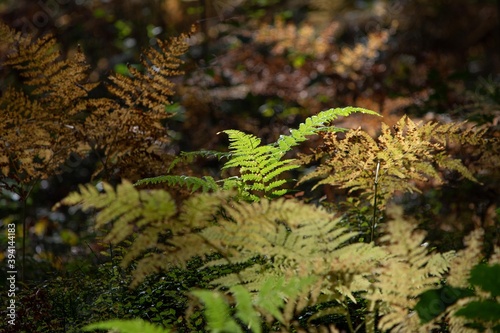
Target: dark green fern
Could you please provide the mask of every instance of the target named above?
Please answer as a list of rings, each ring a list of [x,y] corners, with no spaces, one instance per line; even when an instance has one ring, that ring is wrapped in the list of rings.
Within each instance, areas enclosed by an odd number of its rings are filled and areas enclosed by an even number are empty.
[[[153,177],[139,180],[134,184],[135,186],[165,183],[171,186],[176,186],[180,185],[184,187],[193,192],[200,190],[203,192],[207,192],[212,191],[219,189],[219,186],[216,182],[213,177],[208,176],[200,177],[187,176],[169,175],[162,175],[164,176]]]

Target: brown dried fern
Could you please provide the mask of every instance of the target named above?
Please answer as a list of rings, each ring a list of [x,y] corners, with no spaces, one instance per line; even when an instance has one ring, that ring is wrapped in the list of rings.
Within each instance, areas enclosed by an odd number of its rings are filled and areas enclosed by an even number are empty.
[[[77,140],[74,131],[74,117],[85,109],[85,99],[88,93],[96,85],[87,83],[87,67],[82,52],[77,52],[73,58],[63,59],[57,48],[55,39],[49,35],[37,40],[32,36],[23,36],[1,23],[2,42],[7,43],[9,50],[2,65],[18,73],[26,89],[6,88],[0,99],[0,129],[2,136],[0,143],[0,165],[2,169],[2,186],[9,187],[7,179],[13,179],[18,184],[26,184],[40,178],[45,178],[57,172],[71,152],[81,152],[86,147]]]
[[[174,92],[174,85],[169,78],[184,73],[179,69],[183,61],[179,58],[187,51],[188,45],[186,41],[188,35],[182,33],[179,37],[171,38],[167,43],[158,39],[156,47],[151,47],[142,54],[139,67],[128,65],[130,75],[115,74],[110,76],[110,83],[107,88],[112,98],[107,98],[90,101],[88,107],[90,114],[81,130],[82,135],[86,141],[90,142],[95,151],[103,151],[101,158],[101,164],[97,171],[108,177],[112,175],[112,169],[120,169],[120,176],[133,180],[157,174],[171,159],[165,152],[165,147],[170,141],[162,121],[171,116],[164,110]]]

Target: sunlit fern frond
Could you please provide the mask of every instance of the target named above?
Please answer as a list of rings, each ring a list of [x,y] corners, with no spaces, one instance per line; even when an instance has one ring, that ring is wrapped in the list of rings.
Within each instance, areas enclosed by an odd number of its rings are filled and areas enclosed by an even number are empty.
[[[452,287],[465,288],[469,286],[468,280],[471,269],[483,259],[483,244],[484,230],[480,229],[476,229],[467,236],[464,240],[465,249],[458,251],[456,257],[450,262],[450,272],[447,278],[447,281]]]
[[[196,296],[202,300],[205,306],[204,310],[208,323],[208,328],[214,331],[218,331],[243,332],[238,321],[243,324],[246,329],[255,333],[262,333],[262,321],[270,323],[278,321],[283,330],[287,330],[291,328],[295,305],[301,301],[297,299],[302,295],[302,291],[308,288],[314,281],[314,277],[310,276],[308,277],[291,277],[287,279],[280,277],[268,279],[263,285],[262,289],[255,295],[251,293],[242,286],[235,286],[229,289],[228,293],[230,293],[233,299],[231,302],[226,295],[216,291],[202,290],[196,290],[191,292]],[[232,307],[235,311],[230,311]],[[230,314],[234,313],[234,317]]]
[[[434,123],[418,124],[405,116],[392,128],[383,124],[381,133],[375,140],[360,129],[348,131],[343,139],[331,133],[323,134],[325,145],[311,155],[302,157],[303,163],[309,163],[314,160],[322,161],[317,168],[299,180],[299,184],[315,178],[320,178],[315,186],[326,184],[348,189],[352,193],[358,193],[369,202],[373,202],[375,177],[377,173],[379,204],[382,209],[396,191],[407,192],[420,192],[418,182],[433,181],[437,184],[443,184],[442,170],[455,171],[462,176],[472,181],[477,181],[473,174],[463,164],[461,160],[452,157],[446,149],[449,142],[461,143],[460,134],[461,130],[459,125],[441,124]],[[479,137],[485,133],[477,130],[474,135],[470,134],[469,144],[475,142],[473,136]]]
[[[308,136],[315,134],[321,131],[338,131],[338,128],[326,126],[332,121],[341,116],[347,116],[353,113],[358,112],[376,115],[373,111],[360,108],[348,107],[326,110],[308,118],[295,129],[291,129],[289,135],[283,135],[274,143],[266,145],[261,145],[261,138],[235,130],[222,131],[229,136],[230,143],[229,148],[230,152],[229,159],[222,169],[233,168],[239,168],[241,180],[241,194],[244,198],[254,201],[258,201],[260,197],[278,197],[283,195],[288,191],[282,187],[287,181],[278,177],[288,171],[299,168],[293,159],[282,159],[285,154],[290,151],[293,147],[306,140]]]
[[[423,231],[417,230],[414,222],[408,220],[403,217],[401,208],[391,208],[392,218],[385,226],[386,234],[380,239],[388,253],[388,257],[382,261],[381,267],[377,269],[374,284],[375,290],[367,296],[371,301],[379,302],[380,319],[378,323],[378,328],[383,331],[400,332],[400,331],[427,332],[434,327],[435,323],[431,322],[422,326],[418,316],[412,309],[417,305],[417,297],[422,293],[439,285],[440,280],[446,273],[455,254],[453,252],[432,254],[424,241],[427,234]]]
[[[124,181],[115,188],[106,183],[102,182],[102,193],[93,185],[80,186],[80,192],[73,192],[60,202],[61,204],[68,205],[77,205],[81,206],[82,210],[99,209],[96,219],[96,228],[102,228],[112,221],[112,227],[104,240],[115,243],[119,243],[134,233],[134,228],[142,229],[142,227],[155,224],[167,220],[177,213],[177,209],[175,203],[171,197],[167,192],[159,190],[145,191],[138,191],[129,181]]]
[[[290,135],[282,135],[275,144],[279,146],[280,149],[283,155],[294,146],[306,140],[308,136],[316,134],[321,131],[336,132],[343,130],[344,129],[326,126],[339,117],[346,117],[354,113],[361,113],[378,116],[378,113],[367,109],[356,107],[346,107],[342,108],[334,108],[323,111],[306,119],[303,123],[300,124],[298,129],[290,129]]]
[[[223,249],[224,259],[209,263],[208,265],[217,265],[233,261],[238,262],[252,258],[265,258],[264,262],[253,265],[238,273],[227,275],[213,281],[214,284],[226,287],[242,284],[251,291],[258,291],[266,280],[274,276],[319,276],[320,287],[309,291],[308,298],[317,300],[321,294],[329,294],[322,300],[327,301],[333,299],[341,300],[347,297],[354,299],[353,293],[365,290],[370,285],[365,278],[373,268],[376,262],[386,254],[371,244],[360,243],[348,244],[355,235],[339,225],[339,221],[323,209],[291,200],[278,199],[271,201],[264,199],[257,203],[238,203],[225,208],[226,221],[220,221],[218,226],[206,229],[201,233],[205,239],[210,239],[212,243]]]
[[[291,159],[281,160],[282,153],[278,148],[266,145],[260,145],[261,140],[253,135],[244,133],[236,130],[227,130],[223,132],[229,136],[230,143],[229,148],[231,154],[229,159],[225,164],[223,169],[235,167],[239,168],[241,180],[243,184],[241,195],[245,198],[254,201],[258,201],[260,197],[257,193],[262,192],[264,197],[281,196],[287,191],[283,189],[278,189],[287,181],[282,179],[274,179],[279,175],[284,172],[297,168],[298,166],[291,163]]]
[[[456,315],[457,312],[472,303],[487,300],[494,300],[494,297],[475,286],[471,285],[471,271],[477,265],[485,261],[484,244],[484,237],[485,233],[483,229],[475,229],[468,235],[464,239],[465,248],[461,249],[451,261],[449,273],[446,280],[447,284],[454,288],[460,288],[474,292],[466,297],[462,297],[448,307],[446,309],[444,317],[452,332],[460,332],[471,333],[476,330],[471,328],[471,323],[473,326],[473,319]],[[498,260],[499,246],[494,246],[494,252],[489,261],[493,263]],[[482,322],[483,326],[491,329],[496,324],[493,322]],[[482,276],[481,280],[488,280]],[[496,302],[499,303],[497,295]],[[498,325],[498,315],[497,318],[497,323]]]

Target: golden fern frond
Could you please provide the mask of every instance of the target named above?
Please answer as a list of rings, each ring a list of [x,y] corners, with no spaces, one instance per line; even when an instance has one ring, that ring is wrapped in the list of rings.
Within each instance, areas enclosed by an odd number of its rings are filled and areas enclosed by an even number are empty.
[[[378,163],[380,167],[378,174],[378,194],[381,198],[379,202],[382,208],[396,191],[409,192],[419,192],[418,182],[426,182],[432,180],[439,185],[444,182],[440,170],[451,170],[456,171],[464,177],[473,181],[477,181],[471,172],[464,166],[460,160],[452,158],[446,150],[446,144],[453,141],[459,140],[461,131],[460,124],[447,124],[427,123],[423,125],[415,123],[409,118],[404,115],[392,129],[383,123],[381,134],[375,140],[360,129],[348,131],[343,139],[338,138],[336,134],[327,133],[323,135],[325,146],[313,152],[312,156],[302,156],[302,163],[309,163],[313,160],[322,160],[321,164],[314,171],[300,179],[299,184],[314,178],[322,178],[315,186],[328,184],[348,189],[352,192],[360,193],[369,202],[373,202],[375,175]],[[466,141],[471,143],[484,133],[478,130],[475,137]]]
[[[483,257],[482,253],[483,245],[484,229],[476,229],[467,236],[464,240],[465,249],[458,251],[457,254],[450,264],[450,271],[446,282],[453,287],[462,288],[467,288],[469,284],[468,280],[471,269],[481,261]]]
[[[400,332],[406,331],[417,332],[427,332],[431,330],[434,324],[433,322],[421,325],[418,315],[412,310],[417,303],[417,296],[425,291],[436,287],[449,266],[454,254],[451,252],[443,254],[431,254],[424,242],[426,235],[424,231],[417,231],[414,223],[403,218],[401,207],[392,209],[393,218],[385,226],[386,234],[379,240],[385,244],[384,248],[388,251],[388,257],[381,263],[381,267],[377,269],[374,284],[375,289],[367,298],[374,302],[380,302],[379,307],[381,317],[377,326],[383,331]]]
[[[226,262],[239,262],[253,258],[265,258],[264,262],[256,263],[240,272],[221,277],[213,281],[214,284],[226,287],[242,284],[249,290],[258,292],[267,279],[278,276],[317,276],[319,285],[311,286],[307,296],[309,300],[316,301],[323,295],[322,301],[336,300],[340,302],[347,297],[355,301],[354,293],[367,290],[370,286],[368,278],[376,263],[387,254],[372,244],[359,243],[351,244],[347,243],[356,235],[339,226],[339,221],[323,209],[291,200],[280,199],[271,201],[264,199],[257,203],[238,203],[224,208],[228,221],[220,221],[218,227],[203,229],[203,236],[221,249]],[[217,260],[207,265],[221,265],[224,260]]]
[[[117,244],[132,236],[133,241],[121,263],[124,267],[136,259],[137,265],[133,273],[134,277],[131,285],[136,286],[147,276],[173,265],[183,266],[192,258],[196,256],[204,257],[216,251],[223,253],[225,247],[210,239],[205,238],[203,233],[205,229],[214,227],[215,219],[219,214],[221,209],[234,194],[230,192],[205,193],[191,196],[179,208],[169,193],[163,190],[139,190],[128,181],[124,181],[115,188],[106,183],[102,183],[102,192],[92,185],[80,186],[80,192],[73,192],[60,202],[55,208],[61,205],[78,205],[84,210],[97,209],[96,228],[110,227],[103,241]]]
[[[20,32],[16,32],[3,22],[0,22],[0,41],[2,42],[2,46],[6,46],[4,48],[11,49],[15,42],[21,44],[26,43],[25,38],[23,38],[23,36]]]
[[[455,288],[471,288],[470,280],[471,270],[483,260],[484,256],[482,252],[484,243],[483,241],[484,233],[484,229],[476,229],[464,238],[464,242],[465,248],[457,252],[457,255],[451,260],[449,273],[446,280],[447,284]],[[445,312],[445,318],[452,332],[461,332],[468,333],[477,332],[477,330],[473,330],[467,325],[471,322],[467,318],[455,315],[456,312],[472,302],[482,300],[481,293],[476,287],[476,295],[462,298],[447,308]],[[495,254],[489,259],[495,261]],[[496,246],[496,251],[498,251],[498,246]]]
[[[165,221],[172,217],[176,213],[177,209],[174,201],[166,191],[157,190],[145,191],[138,191],[129,181],[124,181],[115,188],[104,182],[100,183],[103,189],[102,193],[93,185],[83,185],[79,186],[80,192],[73,192],[61,201],[59,205],[80,205],[84,211],[95,208],[100,210],[96,217],[96,227],[101,228],[112,222],[113,224],[111,230],[103,240],[117,244],[133,234],[134,228],[139,230],[143,227]]]
[[[56,114],[73,115],[85,109],[82,99],[87,96],[88,92],[98,84],[87,82],[89,66],[85,63],[85,57],[79,49],[72,59],[62,59],[62,55],[58,50],[57,42],[53,36],[48,35],[39,39],[29,38],[22,38],[19,42],[13,44],[14,48],[5,61],[6,65],[18,70],[25,84],[34,88],[31,93],[39,102],[49,109],[46,114]]]
[[[96,209],[100,210],[96,218],[96,228],[106,227],[108,223],[112,223],[110,230],[105,236],[104,241],[117,244],[132,236],[136,236],[122,261],[122,265],[126,266],[132,261],[151,248],[156,248],[158,244],[158,238],[161,234],[166,232],[169,226],[168,221],[177,213],[175,202],[167,192],[159,190],[138,192],[131,183],[125,181],[120,184],[115,189],[106,183],[101,183],[103,188],[102,194],[94,185],[80,186],[80,192],[73,192],[58,205],[80,205],[83,210]],[[145,274],[137,269],[137,276]]]

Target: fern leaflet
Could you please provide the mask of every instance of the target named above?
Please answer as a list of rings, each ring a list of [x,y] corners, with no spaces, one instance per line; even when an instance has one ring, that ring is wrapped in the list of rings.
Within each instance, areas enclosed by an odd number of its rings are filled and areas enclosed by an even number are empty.
[[[135,186],[165,183],[171,186],[181,186],[186,188],[194,192],[200,190],[204,192],[214,191],[220,188],[219,186],[213,178],[209,176],[205,176],[201,178],[197,177],[188,176],[166,175],[162,176],[141,179],[133,184]]]

